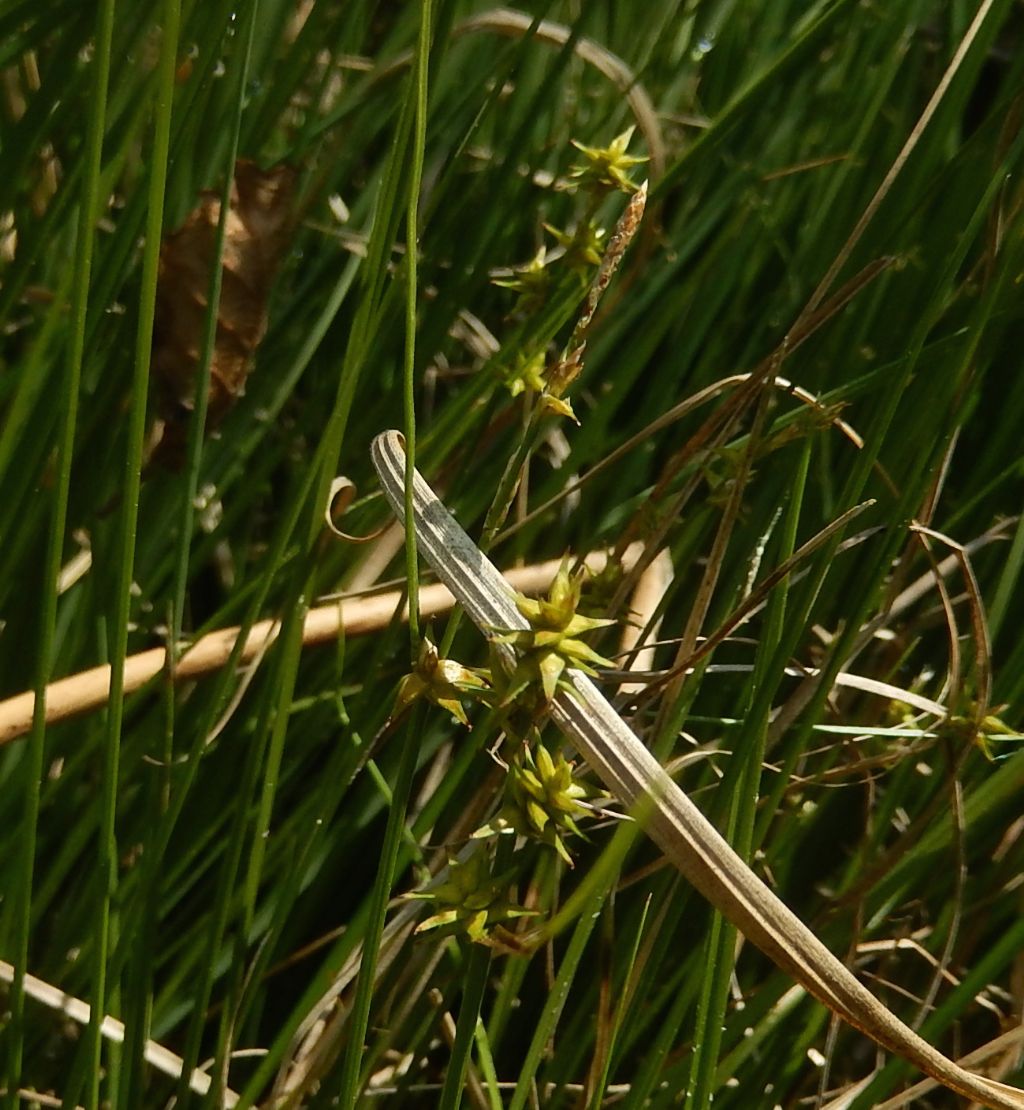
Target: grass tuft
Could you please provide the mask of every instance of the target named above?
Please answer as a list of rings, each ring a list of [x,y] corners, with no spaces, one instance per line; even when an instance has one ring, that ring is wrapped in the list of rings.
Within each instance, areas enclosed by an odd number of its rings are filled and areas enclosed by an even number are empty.
[[[573,667],[564,640],[587,652],[600,690],[690,799],[761,878],[888,1009],[949,1058],[973,1054],[970,1068],[1022,1086],[1019,881],[1024,649],[1018,636],[1022,392],[1016,386],[1023,270],[1020,8],[1009,2],[0,4],[0,1086],[11,1106],[37,1095],[69,1106],[890,1106],[921,1074],[840,1021],[711,911],[555,731],[540,674],[511,686],[485,637],[440,599],[431,553],[410,523],[404,554],[370,456],[381,432],[402,426],[413,464],[491,560],[543,607],[557,567],[588,555],[595,572],[577,581],[586,643],[538,618],[523,675],[543,662],[557,704]],[[159,272],[160,250],[211,190],[230,199],[233,167],[295,176],[295,215],[240,360],[245,390],[211,417],[206,382],[231,335],[231,213],[195,287]],[[194,298],[183,467],[146,460],[166,383],[154,361],[153,310],[159,296]],[[428,637],[446,674],[473,675],[439,704],[395,699]],[[442,929],[419,898],[475,856],[476,884]],[[69,711],[52,683],[107,664]],[[914,1106],[958,1106],[943,1089],[913,1090]]]

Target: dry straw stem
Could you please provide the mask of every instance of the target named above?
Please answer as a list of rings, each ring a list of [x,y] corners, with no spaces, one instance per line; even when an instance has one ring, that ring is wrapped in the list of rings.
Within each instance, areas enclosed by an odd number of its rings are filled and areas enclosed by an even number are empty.
[[[638,818],[646,832],[682,874],[754,944],[839,1017],[952,1090],[987,1107],[1024,1110],[1024,1092],[969,1071],[948,1059],[899,1020],[820,942],[811,930],[754,874],[621,719],[592,682],[577,671],[567,671],[572,691],[556,695],[550,714],[602,781]],[[414,489],[415,526],[420,552],[486,635],[492,628],[524,629],[527,624],[514,605],[513,588],[484,556],[417,472]],[[402,517],[405,458],[401,434],[391,430],[373,442],[372,457],[385,493],[397,516]],[[510,655],[508,646],[495,645],[496,649]]]
[[[70,995],[34,976],[26,974],[24,978],[24,989],[26,994],[42,1004],[84,1026],[89,1025],[91,1010],[89,1003]],[[143,1053],[147,1062],[157,1070],[174,1078],[180,1077],[184,1067],[183,1059],[154,1041],[146,1040]],[[124,1043],[125,1024],[110,1016],[105,1016],[101,1024],[101,1036],[115,1043]],[[207,1095],[211,1088],[211,1076],[203,1071],[194,1068],[188,1085],[195,1094]],[[234,1107],[239,1101],[238,1094],[229,1088],[221,1090],[221,1106]],[[0,960],[0,982],[11,984],[14,978],[14,967]]]
[[[654,643],[658,637],[661,625],[660,610],[674,577],[674,569],[670,552],[664,547],[657,554],[640,578],[630,604],[631,621],[624,625],[620,642],[620,657],[626,659],[626,671],[640,673],[651,671],[655,663]],[[625,682],[618,688],[621,694],[639,694],[647,688],[647,682]]]
[[[306,646],[334,642],[342,632],[347,636],[365,635],[387,626],[404,600],[404,591],[394,590],[370,596],[341,598],[334,603],[312,609],[305,618],[302,643]],[[51,683],[46,690],[46,720],[49,725],[102,707],[108,702],[110,687],[110,665],[102,665]],[[174,681],[195,679],[224,667],[230,658],[241,631],[236,626],[206,634],[179,657],[173,673]],[[25,734],[31,729],[35,694],[29,690],[0,702],[0,746]],[[125,663],[124,690],[127,696],[164,672],[168,674],[166,648],[158,647],[130,656]],[[522,592],[529,594],[547,589],[560,565],[559,559],[510,570],[509,577]],[[253,624],[238,659],[240,666],[257,660],[277,637],[281,622],[270,619]],[[444,584],[431,584],[420,592],[420,614],[426,618],[450,611],[455,599]],[[598,551],[587,556],[587,565],[595,574],[604,567],[608,555]]]

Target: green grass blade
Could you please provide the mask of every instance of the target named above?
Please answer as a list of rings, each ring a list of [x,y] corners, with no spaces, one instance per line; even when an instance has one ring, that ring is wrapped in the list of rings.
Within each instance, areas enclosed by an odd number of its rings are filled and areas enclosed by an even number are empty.
[[[87,168],[82,180],[72,286],[73,325],[63,388],[63,413],[57,483],[52,506],[39,617],[38,658],[32,731],[24,767],[23,795],[24,808],[21,826],[19,872],[15,896],[12,950],[15,972],[9,1005],[11,1034],[6,1062],[8,1104],[16,1106],[22,1079],[23,1032],[25,1016],[24,976],[29,968],[33,892],[41,784],[44,772],[46,687],[53,674],[55,629],[57,618],[58,575],[63,555],[80,392],[86,322],[95,238],[95,223],[100,201],[99,189],[110,69],[114,6],[112,1],[101,5],[97,13],[92,102],[88,118],[87,143]]]

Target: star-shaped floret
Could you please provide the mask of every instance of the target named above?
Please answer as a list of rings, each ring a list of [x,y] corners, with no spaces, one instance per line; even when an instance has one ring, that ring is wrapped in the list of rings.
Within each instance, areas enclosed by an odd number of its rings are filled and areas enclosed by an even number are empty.
[[[584,182],[589,182],[604,188],[618,189],[628,194],[635,192],[639,186],[629,178],[628,170],[648,160],[643,157],[628,155],[626,152],[635,128],[631,127],[618,136],[606,147],[587,147],[573,139],[572,143],[584,157],[584,162],[572,168],[570,176]]]
[[[566,265],[575,272],[585,275],[600,265],[603,255],[606,230],[589,221],[575,228],[572,232],[565,231],[545,222],[544,227],[565,251],[563,258]]]
[[[532,748],[525,744],[521,753],[509,769],[508,800],[493,820],[475,832],[474,838],[503,833],[512,833],[538,840],[554,847],[562,859],[572,867],[573,861],[563,839],[567,835],[582,836],[575,819],[591,814],[591,809],[580,802],[594,793],[574,776],[575,768],[561,753],[553,757],[544,745],[538,743]]]
[[[413,671],[405,676],[400,683],[392,714],[393,718],[421,697],[446,710],[462,725],[470,726],[461,702],[462,697],[482,696],[488,689],[487,682],[478,671],[461,665],[455,660],[440,658],[436,646],[425,636],[421,643],[419,658]]]
[[[487,851],[475,850],[464,862],[454,857],[449,858],[447,877],[423,891],[408,893],[407,898],[432,902],[439,911],[417,925],[416,934],[440,928],[446,936],[463,931],[475,943],[491,944],[491,931],[502,922],[526,916],[536,916],[537,912],[524,908],[506,897],[514,876],[512,870],[497,876],[492,876]]]
[[[583,633],[613,624],[609,619],[585,617],[576,613],[583,576],[569,574],[568,563],[564,561],[554,579],[547,598],[533,599],[517,594],[515,600],[516,608],[531,623],[529,629],[501,633],[495,637],[496,642],[511,644],[519,653],[519,660],[504,699],[506,705],[534,681],[539,680],[546,701],[551,702],[562,679],[565,668],[571,666],[595,676],[594,666],[613,666],[612,662],[599,654],[577,637]]]
[[[551,285],[551,275],[547,267],[546,247],[542,245],[529,263],[516,269],[512,277],[493,279],[493,284],[516,292],[518,297],[515,308],[523,312],[528,312],[543,306],[548,296]]]

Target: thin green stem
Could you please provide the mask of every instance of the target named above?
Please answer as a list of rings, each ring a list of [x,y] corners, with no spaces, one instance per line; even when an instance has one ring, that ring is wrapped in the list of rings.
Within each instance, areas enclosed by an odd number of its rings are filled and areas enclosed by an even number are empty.
[[[542,413],[541,406],[536,406],[515,452],[506,465],[483,526],[480,542],[480,548],[485,554],[489,551],[510,510],[523,468],[535,443]]]
[[[717,912],[712,919],[711,934],[707,943],[709,973],[702,984],[694,1041],[695,1049],[686,1103],[687,1109],[707,1110],[714,1098],[722,1036],[734,966],[736,929]],[[747,717],[749,738],[742,748],[742,756],[735,765],[735,779],[730,800],[727,837],[741,858],[749,860],[768,726],[768,711]],[[788,588],[785,580],[771,593],[765,631],[760,643],[755,682],[750,689],[759,689],[767,682],[769,665],[782,634]],[[805,438],[785,525],[779,561],[783,563],[793,552],[810,458],[810,441]],[[748,466],[753,464],[753,453],[761,440],[767,395],[766,391],[761,398],[747,449]]]
[[[208,402],[209,386],[223,273],[222,266],[225,234],[254,26],[260,0],[253,0],[244,26],[236,87],[235,111],[232,117],[219,220],[216,229],[203,342],[194,395],[193,415],[189,425],[169,625],[168,647],[170,666],[175,665],[181,641],[196,496]],[[144,1049],[152,1006],[152,979],[153,943],[136,944],[124,1003],[127,1022],[125,1045],[126,1062],[121,1084],[123,1106],[137,1105],[142,1096],[145,1068]],[[159,899],[164,888],[160,828],[156,821],[146,827],[146,841],[143,848],[142,928],[155,938]],[[164,691],[166,721],[160,758],[168,768],[172,765],[175,703],[173,688],[169,682]],[[164,783],[152,792],[153,811],[167,812],[170,785],[169,774],[163,771]]]
[[[418,257],[419,243],[419,205],[426,140],[430,38],[432,19],[432,0],[421,0],[419,34],[414,72],[415,94],[415,110],[407,212],[406,305],[403,384],[404,432],[406,443],[405,500],[406,517],[405,540],[411,659],[415,665],[420,643],[417,549],[415,529],[413,525],[413,481],[416,453],[415,368],[417,322]]]
[[[633,993],[628,989],[634,973],[650,907],[650,895],[641,912],[634,939],[623,968],[622,991],[615,1009],[601,1071],[590,1098],[587,1110],[599,1110],[604,1103],[605,1093],[619,1033],[623,1026],[627,1008]]]
[[[338,1104],[343,1110],[353,1110],[359,1097],[361,1068],[365,1045],[365,1039],[376,980],[377,958],[400,847],[405,836],[405,820],[420,743],[425,714],[424,706],[419,702],[408,717],[399,770],[391,798],[387,825],[376,879],[370,900],[369,917],[364,933],[363,951],[353,1004],[348,1023],[348,1039],[340,1077]]]
[[[554,984],[535,1029],[524,1061],[520,1068],[518,1081],[510,1105],[510,1110],[524,1110],[532,1091],[537,1071],[553,1037],[573,983],[577,974],[591,934],[600,916],[601,908],[617,872],[604,875],[605,882],[598,884],[577,923],[557,974]]]
[[[116,824],[121,738],[124,707],[124,670],[127,648],[152,338],[162,229],[180,19],[180,0],[165,0],[155,111],[155,128],[149,184],[148,209],[129,422],[112,628],[110,706],[103,757],[103,775],[96,871],[99,888],[99,902],[94,931],[92,1013],[88,1034],[92,1066],[87,1101],[90,1110],[100,1103],[101,1043],[100,1025],[108,1002],[107,967],[112,942],[111,909],[117,882],[118,858]]]
[[[32,915],[32,903],[41,785],[44,769],[46,724],[46,689],[53,672],[59,574],[64,545],[79,402],[96,223],[100,200],[99,192],[111,59],[114,0],[104,0],[97,11],[93,84],[87,131],[71,300],[71,335],[63,389],[64,408],[59,450],[59,463],[51,516],[40,603],[38,660],[32,728],[24,769],[24,798],[13,946],[14,976],[8,1006],[10,1011],[6,1103],[12,1107],[19,1104],[24,1034],[24,977],[28,968]],[[45,330],[41,342],[49,337]]]
[[[210,275],[201,354],[196,377],[192,418],[189,423],[176,563],[174,577],[172,618],[169,651],[176,655],[181,634],[188,578],[190,545],[194,526],[195,504],[209,401],[209,390],[223,278],[223,258],[235,165],[237,158],[255,28],[261,0],[251,0],[243,29],[241,55],[237,69],[235,101],[221,192],[219,216],[215,234],[212,271]]]
[[[490,949],[482,945],[473,945],[466,966],[454,1041],[438,1106],[440,1110],[457,1110],[461,1104],[466,1073],[479,1019],[480,1009],[486,988],[491,961]]]
[[[404,425],[407,457],[404,492],[406,511],[405,545],[409,596],[409,627],[411,656],[414,661],[419,651],[417,552],[413,504],[414,465],[407,460],[415,455],[415,361],[417,314],[418,207],[426,134],[427,91],[432,0],[421,0],[419,37],[413,91],[413,145],[407,209],[407,264],[405,353],[403,383]],[[405,819],[424,716],[421,708],[410,716],[404,741],[399,774],[390,803],[385,842],[371,898],[369,920],[363,942],[363,954],[349,1026],[348,1043],[341,1070],[339,1106],[353,1108],[359,1096],[361,1063],[376,975],[377,958],[400,846],[405,835]]]

